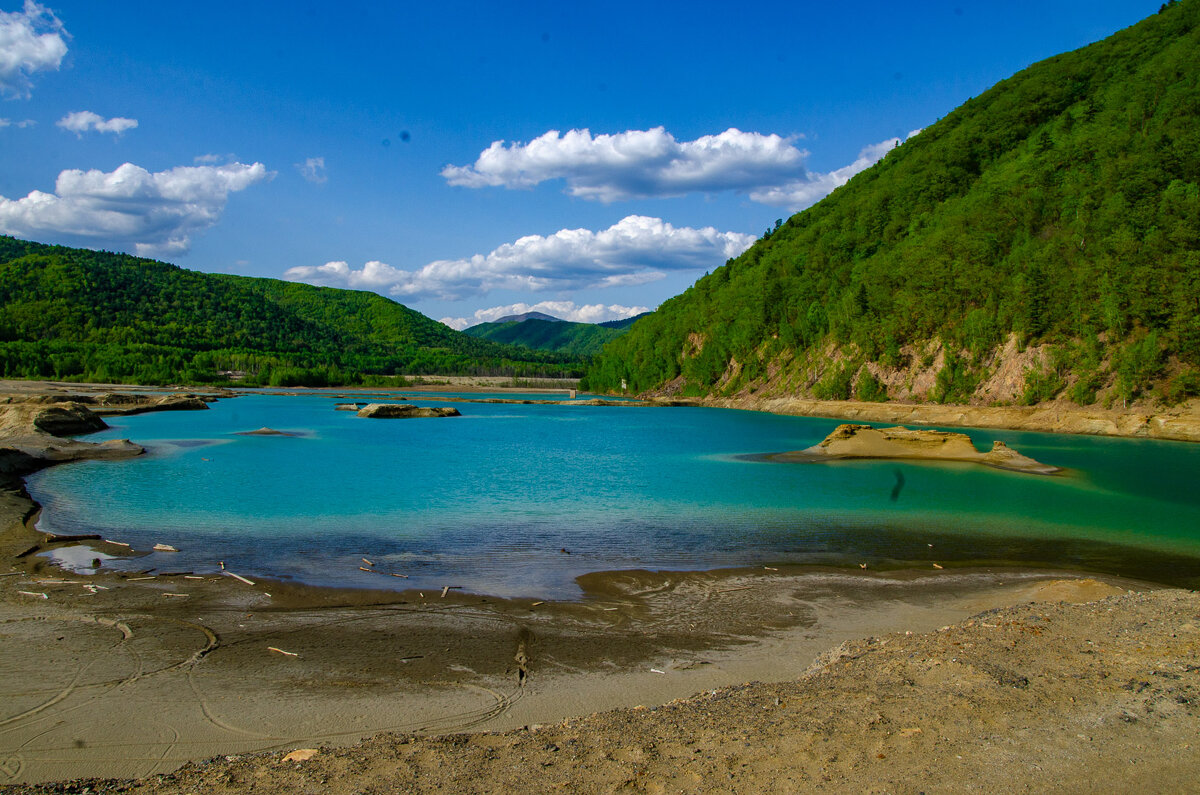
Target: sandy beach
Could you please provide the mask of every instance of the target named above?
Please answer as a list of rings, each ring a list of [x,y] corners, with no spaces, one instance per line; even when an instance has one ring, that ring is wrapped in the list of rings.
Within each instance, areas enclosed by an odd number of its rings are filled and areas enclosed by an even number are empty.
[[[1140,582],[1049,570],[971,569],[883,572],[784,567],[696,572],[601,572],[581,578],[583,600],[555,603],[440,592],[317,589],[216,575],[69,574],[28,549],[54,546],[32,528],[37,510],[22,490],[19,470],[8,470],[0,501],[0,703],[0,782],[18,791],[255,792],[464,791],[845,791],[1038,791],[1053,785],[1068,791],[1181,791],[1200,769],[1200,595]],[[319,749],[306,761],[282,761],[297,749]]]

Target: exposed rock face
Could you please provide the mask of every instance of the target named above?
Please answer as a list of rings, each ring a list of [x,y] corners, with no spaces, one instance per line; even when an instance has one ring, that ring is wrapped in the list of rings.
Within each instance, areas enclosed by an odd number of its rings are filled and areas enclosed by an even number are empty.
[[[97,415],[80,403],[64,403],[51,405],[39,411],[34,415],[32,423],[35,428],[55,436],[69,436],[89,433],[105,429],[109,426]]]
[[[193,395],[170,395],[157,401],[149,406],[150,410],[208,410],[208,401],[201,397]]]
[[[773,460],[798,462],[848,458],[934,460],[972,462],[1009,470],[1035,474],[1053,474],[1062,470],[1057,467],[1044,465],[1009,448],[1002,442],[996,441],[988,453],[979,452],[966,434],[922,429],[911,429],[900,427],[880,429],[865,425],[845,424],[839,426],[820,443],[805,450],[771,455]]]
[[[98,444],[59,437],[94,432],[108,427],[100,417],[78,402],[48,404],[40,400],[20,401],[0,403],[0,483],[59,462],[88,459],[118,459],[141,455],[145,449],[127,440],[111,440]]]
[[[189,394],[174,394],[159,397],[141,398],[137,396],[131,396],[139,399],[132,401],[121,400],[115,403],[102,401],[100,406],[96,409],[99,414],[134,414],[158,411],[183,410],[208,410],[208,401],[201,397]]]
[[[335,405],[335,410],[340,411],[360,411],[364,406],[357,403],[340,403]]]
[[[451,407],[422,407],[409,404],[395,404],[373,403],[366,406],[357,412],[357,416],[372,418],[411,418],[460,416],[460,412],[456,409]]]
[[[97,395],[78,393],[57,395],[40,394],[34,395],[14,395],[0,396],[0,405],[44,405],[69,404],[88,407],[93,414],[105,416],[135,414],[154,411],[177,410],[205,410],[216,398],[191,394],[168,394],[164,395],[144,394],[106,393]]]

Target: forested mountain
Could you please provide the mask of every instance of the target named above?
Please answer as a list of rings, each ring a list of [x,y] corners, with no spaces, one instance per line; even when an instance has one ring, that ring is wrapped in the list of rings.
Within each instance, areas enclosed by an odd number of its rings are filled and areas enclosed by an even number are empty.
[[[574,322],[555,319],[546,319],[542,316],[519,319],[503,318],[494,322],[478,324],[465,330],[467,335],[506,344],[518,345],[537,350],[552,351],[578,357],[590,357],[598,353],[605,344],[623,335],[627,330],[633,319],[596,324]]]
[[[560,318],[536,311],[532,311],[519,314],[505,316],[491,322],[498,323],[519,322],[532,319],[554,322],[566,322]]]
[[[800,213],[609,344],[588,371],[590,389],[618,390],[624,378],[630,390],[733,395],[791,394],[835,398],[1037,402],[1057,398],[1082,403],[1152,397],[1174,400],[1200,392],[1200,0],[1185,0],[1096,44],[1037,63],[960,106],[808,210]]]
[[[631,317],[618,320],[607,321],[597,324],[604,328],[621,329],[627,329],[634,323],[641,318],[652,313],[646,312]]]
[[[271,279],[200,273],[133,256],[39,244],[0,235],[0,376],[150,383],[220,381],[222,371],[244,371],[247,383],[317,385],[361,382],[365,377],[404,373],[548,375],[577,374],[581,362],[565,356],[502,345],[466,336],[376,293],[326,288]]]

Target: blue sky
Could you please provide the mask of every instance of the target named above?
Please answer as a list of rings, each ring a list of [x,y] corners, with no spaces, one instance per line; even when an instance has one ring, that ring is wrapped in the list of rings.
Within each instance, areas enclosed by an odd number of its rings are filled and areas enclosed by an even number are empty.
[[[571,319],[602,321],[656,306],[738,252],[776,220],[812,203],[898,141],[1034,61],[1096,41],[1158,10],[1159,0],[876,3],[403,3],[49,2],[0,0],[0,232],[41,241],[139,253],[203,271],[286,278],[379,292],[456,327],[533,307]]]

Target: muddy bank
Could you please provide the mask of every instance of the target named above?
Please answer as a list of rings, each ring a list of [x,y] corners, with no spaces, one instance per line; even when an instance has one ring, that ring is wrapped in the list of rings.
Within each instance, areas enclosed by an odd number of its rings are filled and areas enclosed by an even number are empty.
[[[851,401],[823,401],[785,397],[765,398],[709,398],[702,401],[706,406],[762,411],[779,414],[852,420],[864,422],[992,428],[1059,433],[1132,437],[1182,441],[1200,441],[1200,400],[1193,400],[1180,406],[1163,410],[1136,409],[1127,410],[1052,405],[1028,407],[1004,406],[967,406],[930,404],[870,403]]]
[[[1115,596],[1085,604],[1043,601],[991,610],[923,635],[902,631],[845,641],[800,661],[773,647],[772,659],[788,672],[775,681],[707,687],[687,698],[645,702],[593,715],[496,732],[424,736],[406,727],[345,748],[333,737],[260,739],[278,743],[270,753],[245,755],[231,742],[218,758],[134,782],[77,781],[68,786],[16,787],[15,792],[112,791],[139,793],[350,792],[397,790],[412,792],[614,791],[763,792],[828,791],[938,792],[1089,791],[1185,792],[1200,769],[1200,594],[1164,590]],[[211,697],[201,712],[242,734],[269,732],[274,722],[253,721],[256,706],[209,687],[217,681],[201,677],[199,692]],[[1044,583],[1023,586],[1024,598],[1078,599],[1101,596],[1114,590],[1094,583]],[[167,729],[161,707],[152,713],[165,759],[176,758],[190,738]],[[668,680],[705,667],[699,658],[690,668],[654,665],[653,678]],[[485,728],[489,706],[484,700],[458,717]],[[278,657],[257,662],[278,672],[305,659]],[[78,744],[62,733],[51,741],[60,756]],[[364,707],[348,688],[342,708],[355,713]],[[398,693],[391,698],[396,719],[407,713]],[[100,741],[94,753],[108,758],[116,749]],[[201,649],[205,637],[193,632],[192,645]],[[209,666],[218,649],[193,667]],[[120,626],[105,628],[114,639],[123,632]],[[19,752],[36,755],[36,742]]]

